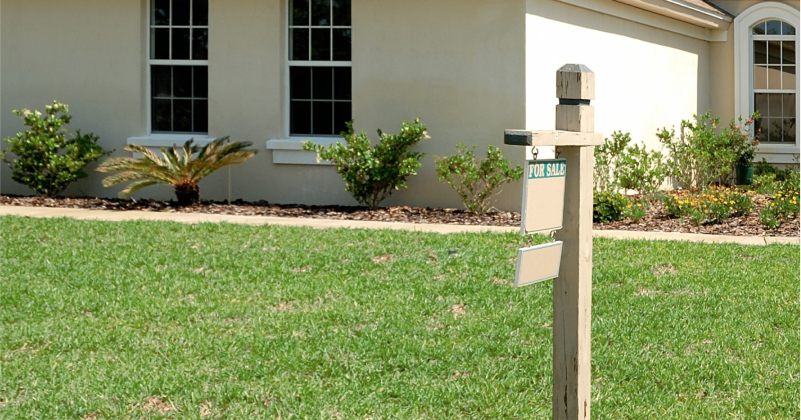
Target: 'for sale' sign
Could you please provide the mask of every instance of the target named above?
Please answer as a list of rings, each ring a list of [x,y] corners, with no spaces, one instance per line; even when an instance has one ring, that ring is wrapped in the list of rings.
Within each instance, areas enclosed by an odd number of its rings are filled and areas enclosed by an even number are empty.
[[[561,229],[563,216],[566,168],[566,159],[550,159],[527,161],[521,220],[521,233],[526,234]]]

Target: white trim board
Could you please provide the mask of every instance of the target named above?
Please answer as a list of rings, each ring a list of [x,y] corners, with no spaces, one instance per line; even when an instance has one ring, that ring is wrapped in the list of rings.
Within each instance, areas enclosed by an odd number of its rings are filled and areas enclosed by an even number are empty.
[[[662,13],[647,10],[644,6],[645,3],[641,0],[554,0],[567,4],[627,20],[660,29],[711,42],[724,42],[728,40],[728,28],[732,19],[728,17],[719,17],[719,29],[712,29],[708,26],[714,26],[713,21],[707,14],[700,18],[695,25],[678,19],[679,12],[669,17]],[[675,5],[665,0],[654,0],[665,4],[665,14],[670,9],[666,6],[671,4],[673,8],[684,7]],[[684,8],[686,14],[692,14],[692,9]],[[708,21],[707,26],[700,26],[702,21]],[[636,2],[640,7],[631,4]]]

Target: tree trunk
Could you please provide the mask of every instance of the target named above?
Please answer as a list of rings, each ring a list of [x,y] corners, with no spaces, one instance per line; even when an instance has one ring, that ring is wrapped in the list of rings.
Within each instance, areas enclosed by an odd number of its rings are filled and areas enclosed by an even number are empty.
[[[200,203],[199,186],[195,184],[196,185],[180,185],[175,187],[175,192],[177,200],[179,206],[189,206]]]

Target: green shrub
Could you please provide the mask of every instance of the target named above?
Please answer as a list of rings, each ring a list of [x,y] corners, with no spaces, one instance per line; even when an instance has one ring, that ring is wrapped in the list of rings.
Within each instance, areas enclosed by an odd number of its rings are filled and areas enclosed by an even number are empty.
[[[751,189],[756,192],[760,194],[769,194],[771,195],[778,191],[780,183],[776,178],[776,173],[762,173],[754,176],[752,186],[751,184]]]
[[[616,191],[618,188],[618,181],[614,171],[620,166],[620,160],[622,155],[631,139],[630,134],[619,131],[612,132],[611,138],[604,138],[603,144],[594,148],[594,156],[595,160],[593,182],[594,180],[594,189],[601,192],[608,191]]]
[[[225,166],[241,163],[255,155],[257,151],[244,149],[252,145],[252,142],[228,142],[228,136],[217,139],[203,147],[193,145],[193,138],[186,142],[183,147],[161,148],[162,158],[146,147],[139,145],[132,145],[125,147],[126,151],[141,154],[142,158],[122,157],[109,158],[96,169],[100,172],[120,172],[119,174],[108,176],[102,181],[104,186],[108,187],[135,180],[118,194],[122,197],[126,197],[142,188],[155,185],[168,185],[174,188],[178,205],[183,206],[195,204],[200,201],[199,182],[205,177]]]
[[[632,201],[628,203],[624,212],[624,216],[630,219],[634,223],[639,223],[643,219],[647,212],[650,207],[650,202],[647,200],[639,200],[637,201]]]
[[[2,160],[10,166],[13,180],[29,187],[41,195],[48,197],[56,196],[74,181],[87,176],[84,167],[110,152],[97,145],[98,137],[92,133],[84,134],[79,130],[73,135],[67,127],[71,119],[68,105],[54,101],[52,105],[45,106],[47,116],[43,118],[41,112],[27,109],[13,110],[14,114],[22,118],[28,129],[23,132],[17,133],[15,137],[7,137],[2,140],[11,145],[3,153]],[[10,159],[9,154],[15,154],[16,158]]]
[[[653,197],[658,188],[664,183],[667,172],[664,156],[660,151],[655,151],[648,152],[644,145],[638,145],[628,146],[621,155],[616,172],[616,177],[621,188],[635,190],[647,197]]]
[[[477,161],[475,153],[476,145],[471,150],[461,143],[456,146],[459,153],[444,158],[434,157],[439,182],[445,182],[453,188],[461,198],[463,204],[467,210],[473,213],[484,214],[491,208],[491,199],[500,192],[500,188],[503,184],[519,180],[523,175],[523,168],[519,165],[513,168],[510,162],[504,158],[502,150],[489,144],[486,159]]]
[[[407,188],[406,181],[407,177],[416,174],[424,154],[410,150],[427,136],[425,125],[421,124],[418,118],[411,124],[403,122],[401,131],[398,135],[384,133],[378,129],[379,144],[371,149],[370,141],[364,132],[358,135],[354,134],[352,121],[347,124],[348,131],[342,133],[346,144],[338,142],[328,148],[308,142],[304,144],[303,150],[317,151],[322,159],[331,161],[345,182],[345,188],[359,203],[374,209],[394,191],[402,187]]]
[[[759,218],[760,222],[765,228],[770,229],[774,229],[780,226],[781,223],[777,214],[769,205],[768,207],[762,209],[759,214]]]
[[[594,191],[593,214],[593,222],[598,223],[607,223],[620,220],[624,217],[624,213],[629,202],[627,198],[622,194],[610,191]]]
[[[754,177],[770,175],[773,175],[773,178],[778,182],[782,182],[798,173],[798,171],[790,168],[780,169],[774,165],[769,163],[763,158],[761,162],[756,163],[754,166]]]
[[[727,178],[731,172],[734,163],[739,157],[732,144],[733,135],[729,131],[716,135],[715,128],[719,122],[719,118],[711,118],[711,111],[701,115],[694,115],[695,121],[682,120],[678,136],[674,129],[669,130],[665,128],[657,132],[657,137],[668,151],[667,168],[667,175],[674,177],[685,189],[704,189],[716,182]]]
[[[735,192],[729,195],[730,204],[733,209],[733,216],[741,216],[746,215],[752,210],[753,206],[752,202],[751,197],[746,194]]]

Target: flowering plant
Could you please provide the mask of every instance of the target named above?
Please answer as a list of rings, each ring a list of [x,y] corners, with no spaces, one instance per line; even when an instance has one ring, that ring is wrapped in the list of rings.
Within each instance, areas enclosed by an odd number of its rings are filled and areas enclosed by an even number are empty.
[[[751,136],[751,126],[756,119],[760,118],[759,111],[755,111],[748,120],[744,120],[739,116],[736,121],[732,119],[728,127],[724,128],[723,135],[729,139],[731,147],[735,152],[737,157],[736,164],[746,166],[751,165],[755,158],[756,148],[759,143],[758,139],[761,129],[756,129],[756,136]]]

